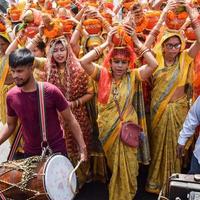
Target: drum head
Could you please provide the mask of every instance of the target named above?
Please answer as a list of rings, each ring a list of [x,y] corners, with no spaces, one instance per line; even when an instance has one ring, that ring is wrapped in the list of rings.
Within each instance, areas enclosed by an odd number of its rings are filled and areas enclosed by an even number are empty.
[[[69,176],[71,172],[74,168],[69,160],[65,156],[59,155],[55,155],[48,159],[45,169],[44,174],[45,174],[44,181],[44,187],[49,196],[51,200],[71,200],[73,199],[75,194],[71,191],[71,189],[68,179],[69,181]],[[72,178],[71,184],[74,192],[76,190],[77,183],[76,179],[76,175],[74,174]]]

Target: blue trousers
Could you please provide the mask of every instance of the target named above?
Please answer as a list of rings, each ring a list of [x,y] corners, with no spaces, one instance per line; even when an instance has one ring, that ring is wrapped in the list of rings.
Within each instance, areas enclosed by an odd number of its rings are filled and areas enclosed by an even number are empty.
[[[189,174],[200,174],[200,164],[199,164],[197,159],[194,155],[194,153],[192,156],[190,169],[188,173]]]

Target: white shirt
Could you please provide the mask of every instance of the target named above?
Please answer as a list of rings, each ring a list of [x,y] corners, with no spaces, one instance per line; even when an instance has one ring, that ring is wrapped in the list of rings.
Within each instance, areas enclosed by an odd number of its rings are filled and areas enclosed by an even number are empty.
[[[195,130],[195,129],[200,123],[200,97],[198,97],[190,109],[185,120],[184,125],[183,123],[183,128],[180,132],[180,134],[178,140],[178,144],[185,145],[189,137],[190,137],[194,134]],[[196,142],[194,152],[193,150],[194,155],[197,159],[199,164],[200,164],[200,138],[199,136]]]

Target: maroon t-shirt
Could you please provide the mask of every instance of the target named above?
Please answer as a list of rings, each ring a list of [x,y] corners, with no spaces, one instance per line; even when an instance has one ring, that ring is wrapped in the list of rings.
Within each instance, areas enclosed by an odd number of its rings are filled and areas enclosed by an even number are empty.
[[[38,96],[37,91],[31,92],[24,92],[18,87],[16,86],[10,90],[7,95],[7,112],[8,116],[17,116],[21,122],[23,127],[24,149],[25,153],[32,155],[41,155],[41,145],[42,137],[40,131],[39,110],[38,105],[39,107]],[[47,140],[53,152],[60,152],[66,155],[66,149],[65,142],[63,136],[63,131],[60,124],[57,111],[62,112],[68,107],[68,103],[63,95],[57,87],[49,83],[45,82],[44,85],[44,100],[46,108],[46,118],[47,136]]]

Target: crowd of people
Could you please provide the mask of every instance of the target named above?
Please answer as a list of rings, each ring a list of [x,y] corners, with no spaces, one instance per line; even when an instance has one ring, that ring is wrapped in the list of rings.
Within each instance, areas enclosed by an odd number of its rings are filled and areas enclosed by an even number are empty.
[[[161,190],[167,195],[167,186],[169,177],[174,173],[182,173],[185,166],[189,166],[192,159],[190,173],[200,173],[199,139],[197,140],[194,153],[190,153],[198,136],[196,128],[200,123],[199,111],[200,69],[200,19],[199,15],[200,1],[196,0],[164,0],[154,1],[124,0],[117,2],[98,0],[10,0],[7,12],[0,13],[0,120],[5,125],[0,134],[0,144],[9,139],[11,146],[20,130],[22,136],[17,149],[14,153],[14,160],[42,154],[40,128],[40,117],[38,113],[38,82],[44,82],[44,99],[46,111],[47,142],[54,153],[59,152],[68,157],[74,165],[82,158],[83,162],[77,173],[80,188],[87,182],[96,180],[108,183],[109,193],[109,200],[132,200],[136,194],[139,165],[149,165],[148,175],[145,188],[147,192],[159,194]],[[126,131],[123,127],[129,128],[126,122],[131,122],[131,132]],[[133,144],[129,144],[131,138],[135,140]],[[124,139],[123,134],[129,137]]]

